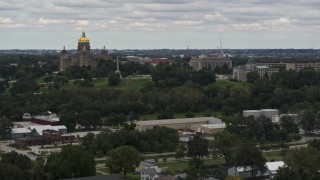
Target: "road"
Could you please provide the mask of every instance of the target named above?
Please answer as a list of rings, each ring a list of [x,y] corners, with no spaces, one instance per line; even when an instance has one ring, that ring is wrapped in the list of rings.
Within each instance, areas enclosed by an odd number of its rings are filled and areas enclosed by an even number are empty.
[[[0,141],[0,152],[9,152],[14,151],[20,154],[23,154],[29,157],[30,159],[35,160],[38,156],[31,153],[29,153],[33,150],[36,150],[52,152],[60,152],[62,148],[58,147],[56,148],[51,145],[45,145],[45,147],[50,147],[48,148],[41,148],[41,146],[29,146],[30,150],[19,150],[9,146],[9,144],[15,142],[13,141]],[[319,137],[308,137],[308,139],[307,140],[304,136],[301,140],[294,142],[286,143],[288,144],[290,149],[302,147],[306,147],[309,140],[315,139],[319,139]],[[159,153],[145,154],[142,155],[146,157],[146,159],[154,159],[152,158],[147,158],[150,157],[161,156],[168,155],[172,155],[176,152],[169,152],[165,153],[157,154]],[[175,158],[168,157],[167,160],[168,161],[175,161]],[[106,158],[95,158],[96,161],[106,160]],[[102,164],[97,164],[97,168],[98,167],[104,166],[104,163],[100,163]],[[280,151],[280,149],[276,149],[272,150],[268,150],[268,152],[273,151]],[[160,160],[161,159],[162,161],[162,158],[158,159]]]
[[[35,154],[28,153],[32,150],[25,150],[27,151],[21,150],[19,150],[11,147],[8,145],[12,142],[10,141],[0,141],[0,150],[4,152],[9,152],[14,151],[20,154],[26,155],[28,157],[32,160],[34,160],[39,156],[33,155]]]

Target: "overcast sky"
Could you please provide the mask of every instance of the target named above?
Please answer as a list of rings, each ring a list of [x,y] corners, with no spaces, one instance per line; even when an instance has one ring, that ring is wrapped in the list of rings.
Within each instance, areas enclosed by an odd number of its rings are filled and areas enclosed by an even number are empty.
[[[82,29],[85,29],[87,36],[90,40],[92,48],[102,48],[105,44],[107,49],[148,49],[171,48],[177,49],[192,48],[218,48],[221,34],[223,48],[320,48],[320,0],[0,0],[0,49],[61,49],[64,45],[68,48],[75,49],[77,45],[77,40],[81,35]]]

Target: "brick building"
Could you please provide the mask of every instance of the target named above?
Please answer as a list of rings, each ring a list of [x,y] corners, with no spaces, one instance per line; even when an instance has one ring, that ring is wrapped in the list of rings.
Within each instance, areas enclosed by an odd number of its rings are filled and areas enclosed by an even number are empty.
[[[43,136],[37,137],[31,137],[19,138],[15,139],[15,144],[17,145],[24,146],[43,145],[58,143],[62,143],[62,144],[66,143],[70,143],[77,142],[80,140],[73,135],[67,135],[55,130],[43,130],[42,135]]]

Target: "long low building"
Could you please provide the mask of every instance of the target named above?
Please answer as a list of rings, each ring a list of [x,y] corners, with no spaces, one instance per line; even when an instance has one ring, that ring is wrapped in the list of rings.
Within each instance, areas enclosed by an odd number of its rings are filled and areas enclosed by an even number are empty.
[[[155,126],[163,126],[179,130],[190,130],[198,132],[209,133],[213,133],[224,129],[226,124],[219,119],[214,117],[198,117],[196,118],[188,118],[174,119],[156,120],[142,121],[138,121],[134,124],[136,124],[136,129],[140,131],[145,131],[146,129],[150,129],[154,127]]]

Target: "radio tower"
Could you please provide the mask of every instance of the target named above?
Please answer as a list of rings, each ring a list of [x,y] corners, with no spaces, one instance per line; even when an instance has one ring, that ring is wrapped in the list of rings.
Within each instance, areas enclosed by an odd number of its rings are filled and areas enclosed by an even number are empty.
[[[222,43],[221,32],[220,35],[220,56],[222,57],[223,56],[222,47]]]

